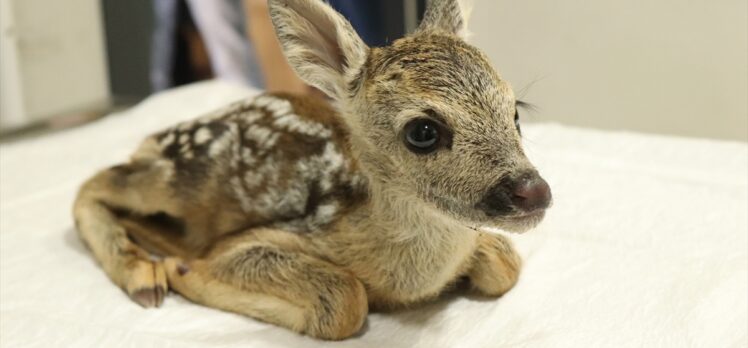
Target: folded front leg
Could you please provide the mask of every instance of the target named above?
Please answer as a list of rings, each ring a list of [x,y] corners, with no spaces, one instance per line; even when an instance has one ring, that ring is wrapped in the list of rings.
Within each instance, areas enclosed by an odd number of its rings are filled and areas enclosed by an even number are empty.
[[[504,236],[482,232],[479,237],[478,242],[478,246],[475,252],[472,266],[468,273],[471,283],[477,290],[486,295],[493,296],[499,296],[510,290],[516,283],[518,279],[521,266],[521,259],[514,249],[510,241]]]
[[[314,256],[312,252],[306,252],[300,237],[287,232],[271,230],[247,231],[247,237],[233,240],[202,259],[188,261],[172,258],[164,260],[170,287],[192,301],[208,306],[242,314],[316,337],[326,339],[343,339],[357,333],[363,324],[368,311],[367,297],[362,283],[349,272]]]

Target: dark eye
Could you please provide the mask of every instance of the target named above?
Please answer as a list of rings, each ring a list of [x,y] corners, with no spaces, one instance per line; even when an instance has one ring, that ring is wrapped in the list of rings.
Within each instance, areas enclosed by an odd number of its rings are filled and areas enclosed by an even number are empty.
[[[517,110],[515,110],[514,121],[515,126],[518,132],[521,136],[521,134],[519,119],[519,114]]]
[[[409,122],[404,128],[406,144],[411,151],[422,153],[427,153],[436,149],[440,139],[439,127],[435,122],[428,119],[417,119]]]

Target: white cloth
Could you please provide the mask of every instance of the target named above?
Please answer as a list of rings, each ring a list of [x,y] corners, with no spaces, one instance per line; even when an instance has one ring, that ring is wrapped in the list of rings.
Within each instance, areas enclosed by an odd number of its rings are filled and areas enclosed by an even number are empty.
[[[485,299],[455,295],[418,308],[392,313],[371,313],[363,334],[330,346],[349,347],[745,347],[748,343],[748,182],[748,145],[740,143],[591,130],[548,124],[524,125],[527,152],[553,189],[555,202],[542,226],[526,234],[512,237],[525,261],[519,284],[501,299]],[[78,185],[98,169],[125,160],[145,135],[180,120],[191,118],[254,92],[223,83],[209,82],[162,93],[125,112],[68,131],[0,146],[0,346],[5,347],[284,347],[323,346],[322,342],[241,316],[195,305],[171,293],[161,308],[145,310],[130,301],[121,290],[112,285],[77,238],[72,226],[71,207]]]

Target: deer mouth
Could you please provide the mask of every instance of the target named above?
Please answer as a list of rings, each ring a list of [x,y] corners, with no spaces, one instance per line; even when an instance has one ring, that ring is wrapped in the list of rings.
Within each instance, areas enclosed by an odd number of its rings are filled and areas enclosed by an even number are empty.
[[[427,200],[436,204],[437,208],[443,213],[451,216],[455,219],[468,224],[479,226],[488,226],[514,233],[523,233],[535,227],[544,219],[547,209],[539,209],[523,212],[509,207],[505,213],[493,214],[482,209],[476,209],[474,205],[464,203],[452,197],[440,195],[440,196],[433,195]]]
[[[507,218],[514,221],[519,221],[537,219],[541,219],[544,217],[546,210],[538,210],[526,213],[523,213],[513,216]]]
[[[518,233],[523,233],[535,227],[544,219],[546,210],[543,209],[511,216],[507,216],[498,220],[496,226],[509,232]]]

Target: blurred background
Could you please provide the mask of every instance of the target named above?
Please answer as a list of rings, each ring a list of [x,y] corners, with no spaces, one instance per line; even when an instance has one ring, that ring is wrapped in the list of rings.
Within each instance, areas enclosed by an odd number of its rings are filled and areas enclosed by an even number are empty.
[[[534,111],[525,113],[525,120],[560,123],[588,127],[731,140],[748,141],[748,6],[746,0],[694,1],[658,0],[600,1],[567,0],[562,2],[547,0],[523,1],[475,0],[470,22],[471,42],[485,51],[504,78],[511,82],[520,98],[536,106]],[[265,0],[100,0],[0,0],[0,136],[7,138],[33,130],[66,126],[96,118],[119,108],[131,106],[154,92],[202,80],[218,78],[255,88],[316,94],[296,79],[281,57],[267,16]],[[331,5],[346,16],[369,45],[385,45],[415,28],[424,10],[425,0],[389,0],[379,1],[331,0]]]

